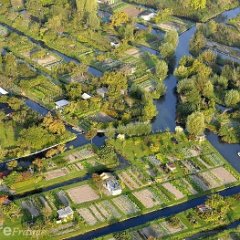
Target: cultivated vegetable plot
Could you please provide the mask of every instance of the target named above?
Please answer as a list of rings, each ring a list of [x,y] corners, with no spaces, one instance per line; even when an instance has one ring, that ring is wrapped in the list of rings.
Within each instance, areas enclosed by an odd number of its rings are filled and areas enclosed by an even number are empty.
[[[162,203],[158,196],[150,189],[152,188],[147,188],[149,189],[144,189],[133,193],[134,196],[142,203],[144,207],[149,208],[151,208],[161,204]]]
[[[227,170],[223,167],[219,167],[217,168],[216,168],[210,171],[213,174],[220,180],[222,185],[229,184],[238,180]]]
[[[135,213],[139,211],[140,210],[136,204],[130,200],[128,196],[126,195],[122,195],[118,197],[117,197],[112,200],[115,205],[123,212],[127,215],[130,215]]]
[[[66,156],[65,157],[66,160],[72,163],[72,162],[79,161],[81,160],[90,158],[95,156],[95,154],[92,149],[82,148],[84,149],[81,149],[77,151],[75,151],[70,154]]]
[[[194,195],[198,193],[198,191],[189,183],[187,179],[183,178],[179,179],[178,179],[171,181],[171,182],[175,187],[181,191],[186,195]]]
[[[119,219],[122,215],[119,211],[110,201],[106,200],[105,200],[103,201],[102,202],[102,206],[108,211],[112,218],[114,218]]]
[[[91,226],[96,224],[97,222],[97,220],[91,211],[87,208],[82,208],[77,210],[80,215],[87,224]]]
[[[118,176],[125,185],[131,190],[136,189],[141,187],[133,177],[134,176],[129,175],[126,171],[124,171],[120,173],[119,172]]]
[[[182,199],[180,198],[184,198],[185,195],[180,191],[172,184],[169,182],[165,183],[163,183],[162,186],[167,190],[173,195],[174,195],[177,200]]]

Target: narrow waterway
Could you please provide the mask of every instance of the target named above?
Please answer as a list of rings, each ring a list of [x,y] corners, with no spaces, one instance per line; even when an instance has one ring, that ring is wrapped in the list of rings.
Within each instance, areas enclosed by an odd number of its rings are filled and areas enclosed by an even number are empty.
[[[202,232],[195,234],[192,236],[185,239],[188,240],[194,240],[202,238],[207,238],[206,240],[209,238],[207,237],[209,237],[224,231],[227,230],[234,229],[238,227],[239,225],[240,227],[240,220],[238,220],[228,225],[216,228],[215,229]]]
[[[164,96],[158,100],[155,101],[156,106],[158,111],[158,114],[154,120],[152,124],[152,129],[154,132],[159,131],[163,131],[167,129],[171,131],[175,131],[176,123],[176,111],[177,99],[176,90],[177,80],[175,76],[173,75],[173,71],[178,65],[179,60],[185,55],[190,55],[189,50],[189,42],[190,40],[193,36],[196,30],[196,27],[194,26],[182,34],[181,34],[179,38],[179,42],[175,55],[175,63],[174,65],[170,71],[172,72],[165,81],[165,84],[167,88],[167,92],[166,92],[165,96]]]
[[[163,131],[167,129],[174,132],[176,125],[176,110],[177,100],[176,89],[177,81],[176,77],[171,73],[165,81],[165,85],[167,86],[167,91],[165,96],[155,101],[156,106],[158,111],[158,114],[154,120],[152,124],[152,128],[153,132]],[[230,144],[222,143],[217,135],[210,132],[206,132],[207,138],[211,143],[238,172],[240,172],[240,159],[237,154],[240,150],[240,144]],[[178,65],[179,60],[185,55],[190,55],[189,48],[189,44],[190,40],[194,35],[196,31],[196,27],[194,26],[187,31],[180,35],[179,39],[179,43],[176,52],[176,62],[174,68],[175,69]],[[218,21],[226,22],[230,19],[236,17],[240,12],[240,6],[238,8],[224,12],[224,13],[217,17]],[[227,56],[225,54],[224,57],[230,60],[235,60]]]
[[[159,210],[146,214],[135,217],[124,221],[115,223],[105,227],[89,232],[85,234],[70,238],[68,239],[75,240],[88,240],[96,238],[112,233],[126,230],[149,222],[154,220],[171,216],[195,207],[205,202],[208,196],[203,196],[198,198],[187,201],[187,202],[172,206]],[[236,194],[240,192],[240,186],[235,187],[231,188],[219,192],[220,195],[225,196],[230,196]]]

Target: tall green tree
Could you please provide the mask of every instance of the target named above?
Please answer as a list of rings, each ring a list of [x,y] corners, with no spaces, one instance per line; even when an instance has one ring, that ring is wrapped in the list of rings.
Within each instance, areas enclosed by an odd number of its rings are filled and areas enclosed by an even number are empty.
[[[193,113],[187,117],[187,122],[186,127],[188,132],[192,135],[197,136],[203,133],[205,129],[205,122],[203,113],[199,112],[195,112]]]

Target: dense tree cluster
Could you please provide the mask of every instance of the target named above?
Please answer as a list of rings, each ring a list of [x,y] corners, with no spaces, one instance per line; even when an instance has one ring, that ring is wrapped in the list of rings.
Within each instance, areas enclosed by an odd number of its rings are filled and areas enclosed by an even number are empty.
[[[229,1],[219,0],[212,1],[206,0],[178,0],[174,1],[166,0],[128,0],[128,2],[132,2],[140,4],[157,9],[161,10],[167,8],[172,9],[174,15],[182,16],[187,17],[193,18],[195,20],[206,20],[216,13],[231,7],[232,6],[237,6],[238,2],[239,1],[233,0],[227,0]]]
[[[178,68],[174,71],[179,80],[177,87],[180,102],[178,106],[178,120],[187,124],[188,132],[194,135],[198,135],[203,132],[205,126],[219,133],[223,140],[230,142],[239,142],[240,130],[238,122],[239,116],[238,112],[240,100],[239,93],[239,84],[240,68],[237,66],[226,64],[221,68],[217,67],[216,55],[208,49],[199,55],[196,59],[190,56],[186,56],[181,59]],[[220,104],[224,106],[232,108],[232,112],[219,114],[216,109],[216,104]],[[223,117],[228,120],[223,122]],[[229,132],[225,130],[229,128]]]
[[[219,43],[230,46],[240,47],[240,38],[238,29],[227,24],[221,23],[217,23],[216,21],[212,20],[208,22],[208,23],[200,25],[199,30],[206,38]]]
[[[65,126],[62,121],[57,118],[52,117],[51,115],[47,115],[44,119],[39,118],[39,116],[31,110],[25,106],[25,103],[21,99],[13,97],[8,97],[4,96],[0,98],[0,102],[5,104],[12,110],[11,115],[6,115],[2,109],[0,112],[1,119],[0,126],[0,160],[7,158],[19,157],[25,155],[27,155],[34,151],[37,151],[55,144],[60,141],[64,141],[72,135],[66,132]],[[6,142],[6,135],[8,138]]]

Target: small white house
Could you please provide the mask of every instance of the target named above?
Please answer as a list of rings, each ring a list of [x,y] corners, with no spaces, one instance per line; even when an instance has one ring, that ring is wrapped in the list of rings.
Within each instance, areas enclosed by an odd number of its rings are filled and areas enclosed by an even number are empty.
[[[67,207],[62,209],[61,209],[57,211],[59,220],[61,220],[61,222],[65,222],[73,219],[73,215],[74,213],[70,206]]]
[[[91,98],[91,95],[87,94],[88,93],[84,93],[81,95],[82,99],[87,100]]]
[[[122,190],[120,186],[118,181],[117,180],[111,173],[102,173],[100,176],[103,182],[103,186],[109,191],[111,195],[115,196],[121,194],[122,192]]]
[[[202,141],[203,143],[206,139],[206,136],[204,135],[198,135],[200,136],[196,136],[196,140],[201,143]]]
[[[7,95],[9,93],[7,91],[0,87],[0,95]]]
[[[166,167],[171,171],[175,171],[176,169],[176,165],[172,162],[170,162],[166,164]]]
[[[117,139],[121,140],[125,140],[125,134],[118,134],[117,137]]]
[[[111,41],[110,44],[112,47],[117,48],[120,46],[120,42],[115,41]]]
[[[70,102],[64,99],[60,100],[55,102],[56,108],[57,109],[63,108],[63,107],[67,106]]]
[[[149,21],[157,15],[153,12],[149,12],[147,11],[143,13],[139,16],[144,20],[147,21]]]
[[[207,212],[211,210],[211,207],[207,206],[209,205],[202,204],[200,205],[198,205],[197,208],[199,211],[199,212],[203,213]]]
[[[181,133],[185,130],[180,126],[176,126],[175,128],[175,132],[177,133]]]

